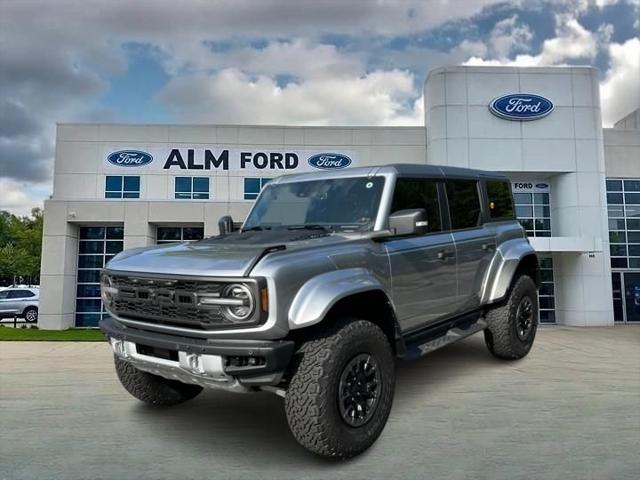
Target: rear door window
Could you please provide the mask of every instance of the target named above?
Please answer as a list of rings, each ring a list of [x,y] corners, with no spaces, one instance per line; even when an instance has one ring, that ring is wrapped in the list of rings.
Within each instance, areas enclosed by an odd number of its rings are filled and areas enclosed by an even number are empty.
[[[481,221],[481,207],[478,186],[478,182],[474,180],[448,180],[446,183],[446,189],[450,212],[452,229],[455,230],[471,228],[478,226]]]
[[[493,219],[514,219],[514,211],[511,193],[509,183],[505,181],[487,181],[486,186],[490,216]]]
[[[32,292],[28,290],[11,290],[10,292],[9,290],[8,298],[15,299],[23,298],[27,298],[35,296],[36,295]]]
[[[426,209],[428,223],[427,232],[429,233],[442,231],[442,222],[438,194],[437,183],[435,180],[402,178],[398,178],[396,184],[390,213],[408,209]]]

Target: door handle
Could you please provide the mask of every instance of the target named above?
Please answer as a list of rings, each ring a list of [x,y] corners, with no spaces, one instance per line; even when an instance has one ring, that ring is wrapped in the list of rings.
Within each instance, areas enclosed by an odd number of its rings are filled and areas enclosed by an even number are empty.
[[[437,258],[441,260],[445,260],[449,255],[450,257],[450,252],[446,250],[440,250],[442,251],[437,252]]]
[[[482,245],[482,249],[488,251],[490,251],[494,249],[495,247],[495,245],[490,243],[486,243]]]

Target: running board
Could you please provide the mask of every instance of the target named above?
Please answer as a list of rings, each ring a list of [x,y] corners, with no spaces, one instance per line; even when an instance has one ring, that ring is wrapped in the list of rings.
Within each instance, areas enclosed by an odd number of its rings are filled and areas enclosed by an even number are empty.
[[[487,327],[487,321],[482,317],[477,317],[474,319],[465,318],[454,322],[449,322],[435,326],[414,336],[415,340],[412,343],[410,338],[406,343],[406,349],[402,358],[409,359],[415,359],[433,351],[472,335],[481,331]]]

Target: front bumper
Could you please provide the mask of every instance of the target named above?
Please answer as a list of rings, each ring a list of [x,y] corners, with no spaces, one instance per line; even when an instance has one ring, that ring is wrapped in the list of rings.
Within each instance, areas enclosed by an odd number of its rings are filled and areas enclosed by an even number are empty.
[[[274,386],[279,383],[291,359],[295,346],[294,342],[289,340],[270,341],[262,340],[214,339],[195,338],[172,335],[139,329],[123,325],[110,318],[100,320],[99,327],[109,338],[115,353],[122,359],[131,363],[140,369],[167,378],[208,387],[220,387],[238,391],[246,390],[256,386]],[[162,356],[153,354],[155,348],[163,352]],[[254,364],[248,363],[249,359],[256,359]]]

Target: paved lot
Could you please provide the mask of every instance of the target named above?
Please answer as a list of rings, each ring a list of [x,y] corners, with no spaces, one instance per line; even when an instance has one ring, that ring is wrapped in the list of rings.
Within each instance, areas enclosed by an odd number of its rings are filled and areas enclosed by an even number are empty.
[[[411,363],[399,363],[395,402],[387,428],[373,448],[358,458],[344,463],[326,462],[311,455],[298,446],[288,432],[280,398],[264,393],[251,396],[209,391],[185,405],[168,409],[149,408],[129,397],[117,383],[106,343],[0,343],[0,479],[160,479],[179,478],[262,479],[346,478],[423,479],[636,479],[640,470],[640,327],[620,327],[605,329],[543,328],[530,356],[521,362],[505,363],[490,358],[479,335]]]

